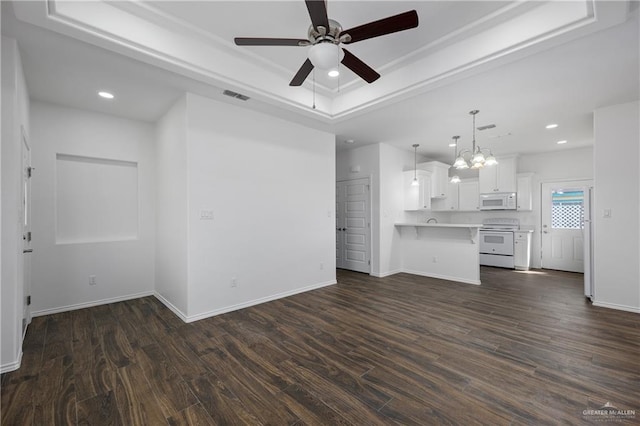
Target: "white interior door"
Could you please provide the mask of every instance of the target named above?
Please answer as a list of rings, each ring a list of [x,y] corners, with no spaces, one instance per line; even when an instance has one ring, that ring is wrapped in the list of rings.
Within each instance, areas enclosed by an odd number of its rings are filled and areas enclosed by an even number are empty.
[[[336,212],[336,267],[361,272],[370,273],[370,243],[371,239],[370,216],[370,187],[368,178],[337,182],[336,192],[337,196]]]
[[[23,247],[22,251],[23,261],[23,309],[22,326],[23,336],[27,325],[31,320],[30,304],[31,284],[31,258],[32,246],[31,242],[32,238],[31,229],[31,178],[32,174],[31,159],[31,153],[29,145],[23,130],[22,135],[22,189],[21,187],[22,202],[20,208],[21,212],[23,237]]]
[[[585,193],[592,184],[592,181],[566,181],[558,182],[543,183],[541,190],[541,268],[584,273],[584,254],[584,221]]]

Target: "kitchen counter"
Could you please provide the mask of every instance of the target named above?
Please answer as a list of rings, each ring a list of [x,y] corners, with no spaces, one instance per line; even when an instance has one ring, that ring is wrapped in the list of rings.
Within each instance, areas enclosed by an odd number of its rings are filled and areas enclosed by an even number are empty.
[[[482,226],[481,224],[409,222],[394,223],[397,235],[396,245],[401,265],[401,271],[409,273],[471,284],[480,284],[479,263],[479,231]]]

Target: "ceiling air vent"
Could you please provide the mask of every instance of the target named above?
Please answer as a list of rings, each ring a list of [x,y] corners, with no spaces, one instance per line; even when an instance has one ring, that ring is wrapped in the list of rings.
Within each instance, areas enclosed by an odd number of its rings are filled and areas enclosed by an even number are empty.
[[[223,94],[227,96],[232,97],[239,99],[243,101],[248,101],[246,100],[251,99],[247,96],[230,90],[225,90],[224,89]]]
[[[491,129],[495,128],[497,126],[494,124],[488,124],[483,126],[477,127],[477,130],[480,131]]]

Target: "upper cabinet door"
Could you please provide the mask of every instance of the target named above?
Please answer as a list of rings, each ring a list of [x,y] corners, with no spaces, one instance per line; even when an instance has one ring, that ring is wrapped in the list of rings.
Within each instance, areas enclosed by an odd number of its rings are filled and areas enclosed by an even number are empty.
[[[498,158],[498,164],[494,166],[486,166],[479,170],[479,181],[480,193],[505,192],[516,192],[517,188],[516,177],[517,157],[504,157],[502,158]]]
[[[431,198],[435,198],[440,199],[449,197],[449,182],[448,171],[451,165],[435,161],[428,162],[417,164],[417,168],[431,172]]]
[[[415,186],[412,184],[414,177],[414,170],[404,171],[404,210],[410,211],[425,210],[431,210],[431,173],[423,170],[417,170],[415,173],[419,184]]]

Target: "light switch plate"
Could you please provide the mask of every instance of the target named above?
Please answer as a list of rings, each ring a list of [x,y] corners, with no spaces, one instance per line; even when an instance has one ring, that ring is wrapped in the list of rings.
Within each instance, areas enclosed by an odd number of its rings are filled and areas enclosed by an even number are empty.
[[[213,210],[201,210],[200,213],[200,220],[213,220]]]

